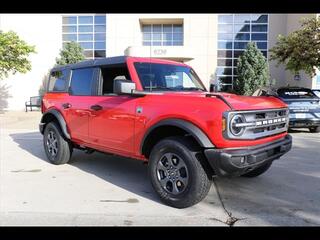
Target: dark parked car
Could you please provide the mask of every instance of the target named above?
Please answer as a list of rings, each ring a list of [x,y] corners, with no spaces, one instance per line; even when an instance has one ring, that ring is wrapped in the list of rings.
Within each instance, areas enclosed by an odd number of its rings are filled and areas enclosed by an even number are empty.
[[[253,96],[265,96],[267,95],[276,96],[286,103],[288,105],[290,113],[289,116],[289,127],[300,128],[309,128],[310,132],[320,132],[320,98],[316,95],[315,91],[308,88],[294,87],[283,87],[278,89],[266,88],[261,88],[254,92]]]

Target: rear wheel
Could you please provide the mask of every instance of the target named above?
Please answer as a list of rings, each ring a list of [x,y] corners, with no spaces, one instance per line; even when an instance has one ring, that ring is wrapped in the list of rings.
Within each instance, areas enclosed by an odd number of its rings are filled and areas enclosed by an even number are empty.
[[[315,126],[317,127],[310,127],[309,129],[311,133],[319,133],[320,131],[320,126]]]
[[[46,125],[44,133],[43,141],[44,147],[47,157],[51,163],[58,165],[67,163],[70,159],[72,154],[72,147],[69,142],[65,139],[64,138],[61,130],[59,125],[55,122],[51,122]]]
[[[269,162],[245,174],[241,175],[243,177],[247,177],[249,178],[256,177],[264,173],[265,172],[271,167],[272,163],[273,162]]]
[[[206,163],[200,151],[195,148],[194,144],[185,138],[181,137],[170,137],[160,141],[160,142],[153,147],[149,159],[149,173],[153,187],[160,197],[163,202],[170,206],[178,208],[185,208],[193,205],[205,198],[211,186],[210,173],[206,171]]]

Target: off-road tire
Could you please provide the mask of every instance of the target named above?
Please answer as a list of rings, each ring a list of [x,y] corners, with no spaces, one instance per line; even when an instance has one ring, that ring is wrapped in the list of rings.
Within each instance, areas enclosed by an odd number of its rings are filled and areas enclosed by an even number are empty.
[[[60,126],[55,122],[51,122],[46,125],[44,132],[43,141],[43,143],[45,151],[47,157],[50,162],[56,165],[64,164],[68,162],[70,160],[72,153],[73,149],[71,145],[67,139],[65,139],[62,133]],[[55,155],[53,156],[50,152],[49,148],[47,145],[48,138],[50,138],[49,135],[50,132],[54,132],[53,133],[56,138],[57,142],[56,147],[57,145],[57,150]]]
[[[319,133],[320,131],[320,126],[315,126],[317,127],[310,127],[309,129],[311,133]]]
[[[272,165],[272,161],[270,162],[269,162],[249,172],[240,176],[244,177],[248,177],[249,178],[256,177],[262,174],[268,170],[271,166]]]
[[[153,148],[149,157],[148,170],[152,185],[154,189],[165,204],[177,208],[185,208],[196,204],[205,198],[209,191],[212,183],[211,179],[212,177],[208,164],[198,146],[192,141],[185,137],[177,136],[175,137],[168,137],[158,142]],[[167,153],[177,155],[182,159],[187,169],[188,175],[188,183],[183,192],[177,194],[173,194],[165,190],[158,179],[157,166],[163,155]]]

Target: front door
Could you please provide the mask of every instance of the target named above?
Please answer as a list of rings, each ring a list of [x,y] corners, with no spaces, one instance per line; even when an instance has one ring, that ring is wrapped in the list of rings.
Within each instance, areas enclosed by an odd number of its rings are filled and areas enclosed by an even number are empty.
[[[93,97],[94,102],[91,106],[89,118],[89,130],[90,142],[98,148],[107,151],[115,152],[120,154],[129,155],[133,152],[134,129],[135,113],[136,98],[129,96],[102,96],[100,97]]]
[[[113,93],[113,83],[115,78],[130,79],[126,64],[119,64],[117,65],[102,67],[100,70],[100,86],[98,96],[92,97],[89,108],[90,109],[89,120],[89,139],[91,144],[96,148],[120,154],[121,155],[130,155],[133,153],[134,135],[135,109],[138,98],[124,95],[117,95]]]

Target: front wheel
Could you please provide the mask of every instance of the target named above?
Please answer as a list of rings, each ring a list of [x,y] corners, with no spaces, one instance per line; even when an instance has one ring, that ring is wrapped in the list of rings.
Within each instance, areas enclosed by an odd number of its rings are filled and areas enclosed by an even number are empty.
[[[59,125],[55,122],[51,122],[46,125],[44,133],[43,141],[44,147],[47,157],[51,163],[58,165],[67,163],[70,160],[72,152],[72,148],[69,142],[65,139],[64,138],[61,130]]]
[[[182,137],[170,137],[162,140],[154,146],[151,152],[149,160],[149,174],[151,181],[153,187],[160,197],[161,200],[168,205],[177,208],[185,208],[196,204],[206,197],[211,185],[210,174],[207,168],[206,162],[200,151],[196,148],[194,144],[187,139]]]
[[[310,127],[309,129],[311,133],[319,133],[320,131],[320,126],[315,126],[317,127]]]

